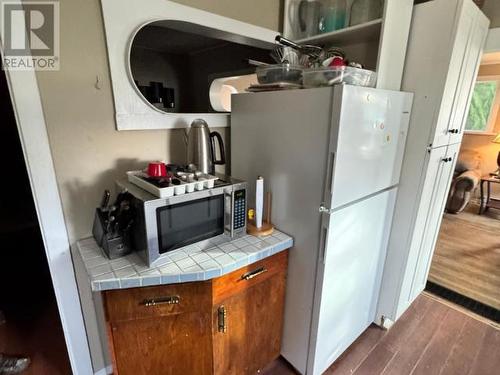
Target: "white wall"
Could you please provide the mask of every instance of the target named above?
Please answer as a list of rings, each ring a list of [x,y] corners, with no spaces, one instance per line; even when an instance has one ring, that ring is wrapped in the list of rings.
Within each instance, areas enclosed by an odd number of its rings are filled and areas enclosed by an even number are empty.
[[[486,0],[484,5],[482,9],[485,14],[490,18],[491,23],[490,28],[500,27],[500,1],[498,0]]]

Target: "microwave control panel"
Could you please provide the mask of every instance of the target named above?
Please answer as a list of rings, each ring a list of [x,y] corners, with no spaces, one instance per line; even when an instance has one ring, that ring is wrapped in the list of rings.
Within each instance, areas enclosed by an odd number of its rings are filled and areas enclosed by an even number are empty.
[[[245,226],[246,214],[246,189],[241,189],[243,190],[238,190],[234,192],[234,203],[233,210],[234,216],[233,229],[235,230],[243,228]]]

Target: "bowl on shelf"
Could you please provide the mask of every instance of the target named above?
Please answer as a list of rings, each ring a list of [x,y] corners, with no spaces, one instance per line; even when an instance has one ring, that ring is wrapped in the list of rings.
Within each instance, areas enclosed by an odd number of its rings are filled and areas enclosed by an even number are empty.
[[[376,74],[374,71],[352,67],[346,66],[339,67],[327,67],[307,69],[303,71],[303,85],[307,88],[330,86],[342,83],[359,86],[370,87],[374,87],[376,83]]]
[[[271,64],[273,65],[261,66],[257,67],[256,71],[257,79],[260,84],[281,83],[285,83],[302,84],[302,67],[289,64]]]

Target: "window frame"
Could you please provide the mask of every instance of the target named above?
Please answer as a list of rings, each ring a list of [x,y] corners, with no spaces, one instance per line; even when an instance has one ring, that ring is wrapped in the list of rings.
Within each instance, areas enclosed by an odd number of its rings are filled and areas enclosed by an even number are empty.
[[[475,135],[482,135],[489,136],[497,134],[495,127],[495,125],[497,118],[500,113],[500,75],[494,75],[490,76],[478,76],[474,85],[479,82],[489,81],[489,82],[493,81],[497,82],[497,89],[490,113],[488,118],[487,123],[486,129],[482,131],[478,130],[465,130],[465,123],[464,126],[464,134]],[[468,118],[469,113],[467,113]],[[470,106],[469,109],[470,112]]]

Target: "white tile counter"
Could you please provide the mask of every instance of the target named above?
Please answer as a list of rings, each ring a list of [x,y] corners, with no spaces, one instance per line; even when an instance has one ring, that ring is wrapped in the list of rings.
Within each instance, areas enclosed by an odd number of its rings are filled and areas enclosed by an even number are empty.
[[[135,253],[113,260],[109,260],[93,238],[88,238],[77,242],[77,250],[73,255],[81,258],[78,264],[84,264],[93,291],[99,291],[195,281],[208,280],[231,272],[237,269],[280,252],[293,246],[293,238],[276,230],[271,236],[263,237],[257,237],[248,235],[232,240],[222,235],[199,244],[191,245],[169,252],[157,260],[154,267],[149,268],[141,258]]]

